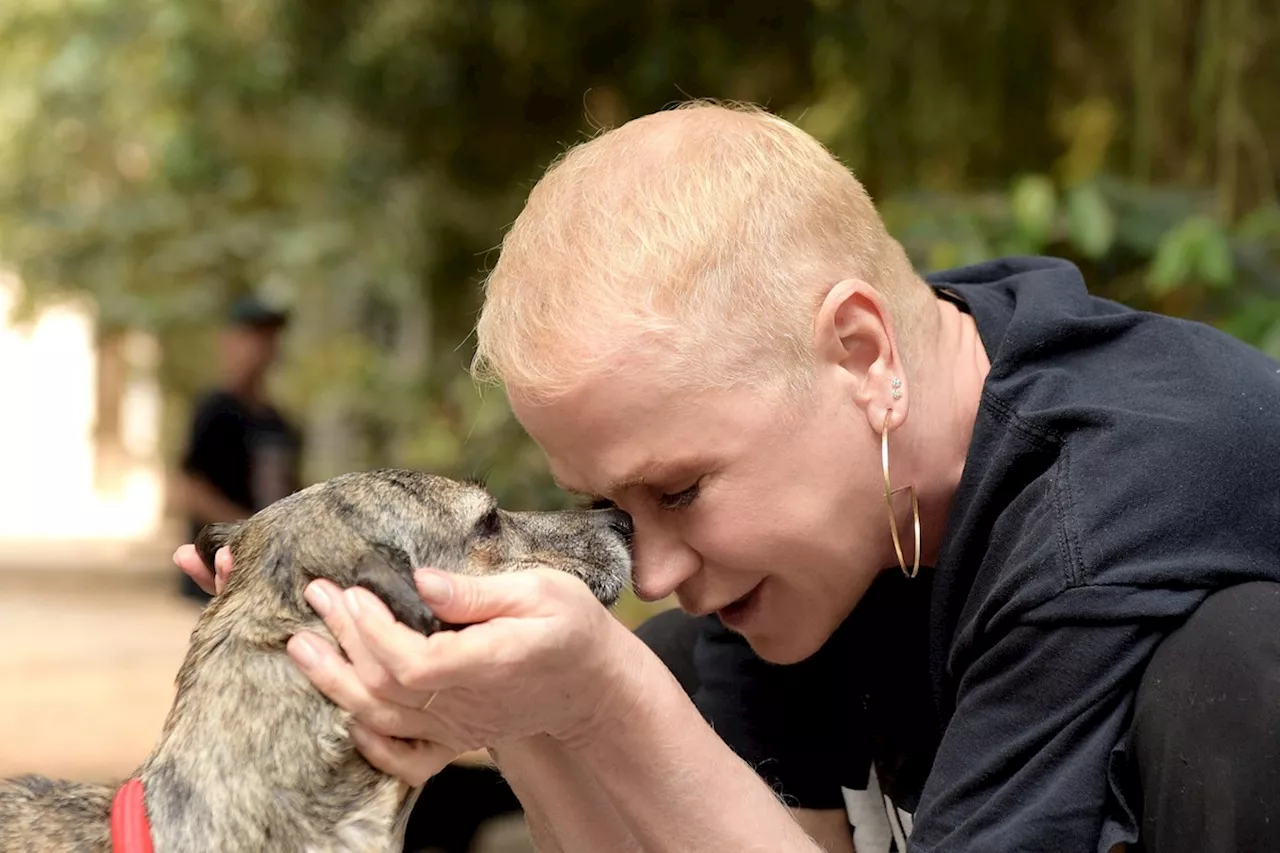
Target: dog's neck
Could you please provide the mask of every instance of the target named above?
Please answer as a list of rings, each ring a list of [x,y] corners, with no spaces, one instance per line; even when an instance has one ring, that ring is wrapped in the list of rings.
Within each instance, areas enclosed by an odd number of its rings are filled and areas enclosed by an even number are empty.
[[[198,628],[178,681],[178,693],[156,750],[140,770],[157,853],[208,849],[324,853],[343,851],[397,851],[402,849],[405,824],[417,792],[373,769],[350,745],[344,714],[317,693],[293,665],[281,648],[266,648],[244,637],[201,633]]]

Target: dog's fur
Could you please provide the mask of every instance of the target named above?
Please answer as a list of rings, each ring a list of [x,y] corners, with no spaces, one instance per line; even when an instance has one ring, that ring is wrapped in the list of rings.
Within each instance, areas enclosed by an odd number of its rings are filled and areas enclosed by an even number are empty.
[[[615,510],[548,513],[502,512],[483,487],[410,471],[386,470],[341,476],[281,500],[241,523],[205,527],[195,544],[207,566],[219,546],[230,546],[236,567],[225,590],[201,614],[177,679],[176,696],[156,747],[140,768],[156,853],[400,851],[408,815],[419,792],[371,767],[354,749],[347,736],[348,717],[311,686],[287,657],[284,644],[299,629],[328,633],[302,597],[309,581],[324,577],[343,587],[361,585],[380,597],[401,622],[426,633],[444,627],[417,596],[411,570],[425,565],[474,576],[541,566],[564,570],[582,579],[606,606],[615,602],[630,577],[630,518]],[[109,807],[115,789],[27,776],[0,782],[0,850],[4,853],[110,853]]]

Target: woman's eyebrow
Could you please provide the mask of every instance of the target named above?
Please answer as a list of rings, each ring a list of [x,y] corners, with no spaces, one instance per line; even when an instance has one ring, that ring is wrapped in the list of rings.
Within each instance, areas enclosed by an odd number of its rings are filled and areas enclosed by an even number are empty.
[[[654,483],[667,484],[690,477],[695,473],[708,467],[709,463],[705,459],[686,458],[669,462],[652,462],[637,469],[635,473],[610,483],[608,494],[615,494],[627,489]]]
[[[559,488],[569,493],[584,497],[612,496],[630,489],[655,482],[663,483],[685,477],[707,465],[705,460],[690,458],[668,463],[656,462],[649,462],[637,467],[632,473],[617,478],[609,482],[604,492],[600,493],[591,492],[567,483],[553,474],[552,479]]]

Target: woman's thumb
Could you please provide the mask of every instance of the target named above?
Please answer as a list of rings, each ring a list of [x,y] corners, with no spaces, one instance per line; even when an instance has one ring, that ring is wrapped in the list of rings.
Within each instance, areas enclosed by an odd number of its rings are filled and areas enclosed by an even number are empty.
[[[481,622],[505,615],[513,615],[526,610],[531,594],[527,578],[522,578],[520,572],[481,577],[465,576],[426,568],[415,571],[416,587],[423,600],[441,620],[458,625]]]

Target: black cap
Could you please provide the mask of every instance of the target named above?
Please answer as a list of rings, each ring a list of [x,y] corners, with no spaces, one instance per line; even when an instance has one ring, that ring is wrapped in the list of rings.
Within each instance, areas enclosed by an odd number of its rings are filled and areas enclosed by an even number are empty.
[[[227,321],[230,325],[280,329],[288,324],[289,316],[288,312],[271,306],[255,296],[246,296],[238,299],[233,303],[228,313]]]

